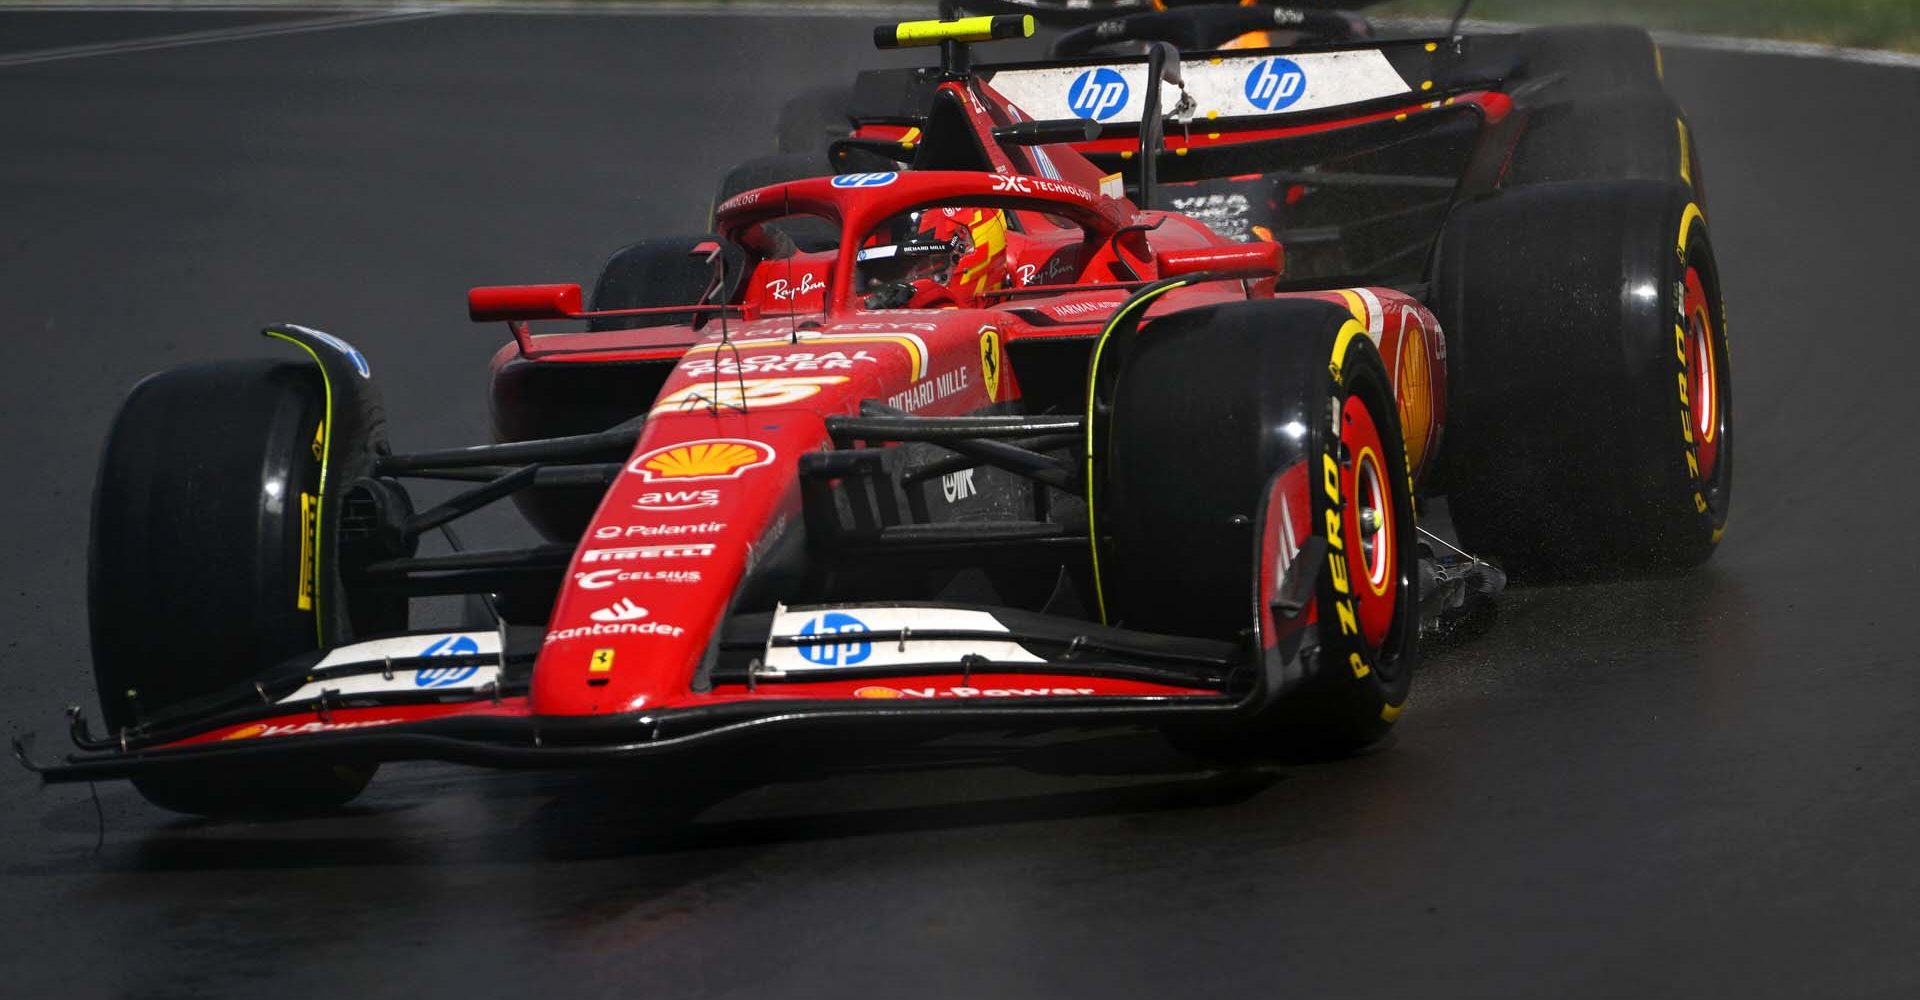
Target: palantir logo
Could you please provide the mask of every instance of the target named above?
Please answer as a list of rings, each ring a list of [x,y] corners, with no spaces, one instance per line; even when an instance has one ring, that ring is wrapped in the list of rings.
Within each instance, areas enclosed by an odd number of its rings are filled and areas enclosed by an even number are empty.
[[[456,685],[473,677],[479,670],[479,665],[469,664],[460,666],[420,668],[415,672],[415,686],[435,688]],[[430,645],[418,655],[429,657],[477,655],[480,651],[477,642],[469,636],[460,635],[442,637]]]
[[[857,641],[800,645],[798,649],[802,657],[812,663],[829,666],[851,666],[861,663],[871,655],[872,647],[869,641],[862,639]],[[833,635],[838,636],[865,635],[871,631],[862,621],[848,614],[833,612],[807,620],[798,634],[804,637]]]
[[[1306,79],[1304,71],[1293,61],[1282,57],[1270,57],[1255,64],[1246,77],[1244,88],[1246,99],[1256,109],[1270,112],[1282,110],[1297,102],[1304,94]]]
[[[1068,91],[1068,103],[1072,114],[1080,118],[1104,121],[1118,114],[1125,106],[1129,97],[1129,88],[1124,78],[1112,68],[1099,67],[1084,72],[1074,80]]]

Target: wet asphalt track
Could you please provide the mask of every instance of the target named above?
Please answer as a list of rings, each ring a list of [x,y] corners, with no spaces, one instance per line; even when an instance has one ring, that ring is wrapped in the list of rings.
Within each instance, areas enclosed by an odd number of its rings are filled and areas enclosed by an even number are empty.
[[[104,846],[85,787],[40,790],[26,773],[0,766],[0,993],[10,996],[389,995],[1084,995],[1808,997],[1920,995],[1920,688],[1913,394],[1920,349],[1910,306],[1920,72],[1677,49],[1666,56],[1671,88],[1691,110],[1709,173],[1738,384],[1738,493],[1727,543],[1706,571],[1676,580],[1514,592],[1491,635],[1427,660],[1395,744],[1355,761],[1231,774],[1200,772],[1150,737],[1093,734],[1027,741],[1014,766],[900,767],[772,781],[481,774],[437,766],[391,766],[351,814],[320,820],[212,826],[151,810],[125,786],[103,786]],[[91,701],[82,600],[86,510],[96,450],[119,397],[143,373],[179,362],[268,351],[252,330],[288,318],[347,335],[371,354],[405,446],[469,444],[484,427],[484,363],[500,334],[465,323],[461,296],[470,283],[588,278],[604,253],[632,236],[696,229],[718,170],[761,145],[779,94],[870,61],[863,21],[449,16],[419,21],[0,68],[0,575],[0,717],[59,749],[60,705]],[[0,55],[310,15],[0,14]],[[745,38],[759,49],[749,66],[723,67]]]

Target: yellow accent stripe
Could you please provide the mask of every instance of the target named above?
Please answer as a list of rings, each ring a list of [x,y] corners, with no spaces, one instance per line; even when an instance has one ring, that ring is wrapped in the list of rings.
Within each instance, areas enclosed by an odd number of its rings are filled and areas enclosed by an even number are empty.
[[[991,14],[947,21],[927,20],[902,22],[896,25],[894,35],[895,44],[902,47],[931,45],[944,41],[981,42],[994,40],[993,28],[996,18]],[[1032,37],[1036,21],[1031,15],[1023,15],[1022,37]]]
[[[1345,302],[1352,316],[1364,324],[1368,318],[1368,312],[1364,301],[1358,293],[1349,289],[1341,289],[1336,291]]]
[[[1101,573],[1098,534],[1095,517],[1094,476],[1095,443],[1094,438],[1094,412],[1095,390],[1105,347],[1118,324],[1165,293],[1188,285],[1191,281],[1177,281],[1138,296],[1124,304],[1110,319],[1097,341],[1092,356],[1088,386],[1085,437],[1088,529],[1092,554],[1092,571],[1098,614],[1102,624],[1109,624]]]
[[[324,523],[322,517],[330,464],[331,430],[334,425],[333,414],[333,394],[327,370],[317,353],[311,346],[278,330],[269,328],[265,332],[268,336],[291,343],[304,351],[312,358],[322,377],[325,400],[322,453],[318,491],[315,498],[313,512],[316,525]],[[313,553],[314,595],[313,601],[317,644],[324,645],[326,640],[322,600],[324,589],[324,577],[321,572],[322,546],[316,542]]]

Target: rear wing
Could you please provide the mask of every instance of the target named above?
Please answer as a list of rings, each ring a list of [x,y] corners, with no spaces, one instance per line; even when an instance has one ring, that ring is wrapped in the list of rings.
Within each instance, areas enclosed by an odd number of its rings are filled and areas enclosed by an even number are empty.
[[[1478,90],[1498,89],[1512,70],[1503,56],[1509,47],[1481,53],[1482,40],[1430,38],[1301,49],[1233,50],[1182,54],[1185,89],[1165,88],[1160,107],[1170,124],[1190,115],[1195,127],[1240,130],[1342,118],[1397,105],[1416,104]],[[1079,118],[1097,121],[1108,135],[1134,134],[1143,115],[1148,69],[1145,55],[975,66],[976,75],[1028,115],[1042,121]],[[858,122],[916,124],[936,81],[922,69],[863,71],[856,80],[851,115]]]
[[[1119,174],[1136,204],[1185,212],[1230,239],[1271,239],[1287,245],[1288,285],[1383,284],[1411,287],[1425,279],[1430,250],[1452,205],[1494,187],[1516,119],[1508,92],[1518,70],[1512,41],[1485,36],[1394,40],[1297,48],[1181,53],[1180,86],[1160,86],[1159,115],[1147,115],[1149,57],[1109,57],[973,67],[987,89],[1039,123],[1084,120],[1100,125],[1098,137],[1068,143],[1103,172]],[[851,112],[863,135],[879,138],[919,127],[933,79],[922,70],[866,72],[857,79]],[[1158,118],[1161,139],[1151,157],[1140,156],[1142,121]]]

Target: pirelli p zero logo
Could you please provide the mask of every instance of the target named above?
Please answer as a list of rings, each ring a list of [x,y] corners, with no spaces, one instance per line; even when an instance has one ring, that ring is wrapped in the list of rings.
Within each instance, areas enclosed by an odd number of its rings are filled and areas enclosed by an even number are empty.
[[[1341,513],[1340,467],[1333,455],[1322,453],[1323,469],[1322,484],[1327,500],[1325,515],[1325,537],[1327,541],[1329,578],[1334,594],[1334,611],[1341,636],[1358,636],[1360,631],[1348,568],[1348,559],[1344,547]],[[1363,654],[1357,650],[1349,652],[1348,663],[1356,678],[1365,677],[1371,672]]]
[[[300,495],[300,547],[296,604],[297,610],[310,611],[314,610],[317,578],[318,544],[318,516],[319,496],[302,491]]]
[[[1349,574],[1342,519],[1341,468],[1333,453],[1322,452],[1322,486],[1325,500],[1324,533],[1328,548],[1328,577],[1334,596],[1334,612],[1341,636],[1359,637],[1360,632],[1355,601]],[[1344,385],[1344,362],[1350,343],[1365,336],[1361,323],[1348,320],[1337,334],[1329,368],[1329,376],[1335,385]],[[1329,448],[1338,448],[1339,418],[1343,404],[1341,396],[1329,395],[1330,429]],[[1349,651],[1348,663],[1356,679],[1366,677],[1372,671],[1362,651]]]

